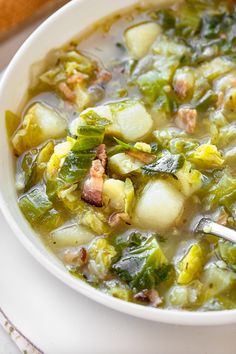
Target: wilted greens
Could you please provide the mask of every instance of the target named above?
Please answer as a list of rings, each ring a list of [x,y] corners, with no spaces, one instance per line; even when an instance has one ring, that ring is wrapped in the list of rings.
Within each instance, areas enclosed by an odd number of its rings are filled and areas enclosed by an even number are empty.
[[[10,111],[6,112],[6,124],[16,162],[16,174],[15,181],[19,207],[26,219],[64,264],[72,275],[84,280],[101,291],[119,299],[153,307],[211,311],[236,308],[236,244],[211,236],[194,235],[194,223],[204,214],[223,225],[235,228],[236,215],[236,8],[233,1],[213,0],[186,0],[168,8],[157,9],[154,5],[145,10],[134,9],[113,21],[111,27],[106,23],[99,24],[94,32],[50,53],[45,61],[40,75],[32,78],[25,107],[18,115]]]

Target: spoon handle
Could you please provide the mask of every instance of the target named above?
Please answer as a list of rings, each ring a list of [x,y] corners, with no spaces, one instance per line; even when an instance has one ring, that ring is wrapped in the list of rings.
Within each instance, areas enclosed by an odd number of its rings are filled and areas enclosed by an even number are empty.
[[[210,219],[206,218],[202,218],[195,229],[196,232],[202,232],[206,234],[212,234],[216,236],[221,237],[229,241],[236,243],[236,231],[233,230],[227,227],[226,227],[214,222]]]

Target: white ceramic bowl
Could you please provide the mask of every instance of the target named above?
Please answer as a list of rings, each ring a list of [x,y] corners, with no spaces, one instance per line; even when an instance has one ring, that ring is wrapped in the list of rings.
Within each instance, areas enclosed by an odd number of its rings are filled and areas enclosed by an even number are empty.
[[[51,49],[59,47],[83,31],[89,26],[104,17],[136,3],[138,0],[74,0],[58,11],[42,24],[30,37],[19,50],[8,67],[1,82],[0,92],[0,206],[5,217],[16,236],[28,250],[41,264],[62,281],[77,291],[98,302],[117,310],[139,317],[151,320],[175,324],[202,325],[212,325],[232,323],[236,323],[236,310],[216,312],[193,312],[157,309],[151,308],[122,301],[106,295],[70,275],[56,257],[47,251],[38,237],[28,224],[18,208],[14,183],[14,168],[12,158],[12,153],[9,147],[6,131],[4,115],[6,110],[17,111],[23,99],[29,83],[31,65],[43,59]]]

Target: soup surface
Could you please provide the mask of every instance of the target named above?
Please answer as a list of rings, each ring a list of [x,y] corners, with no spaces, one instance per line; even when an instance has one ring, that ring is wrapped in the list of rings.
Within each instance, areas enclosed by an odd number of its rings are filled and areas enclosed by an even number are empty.
[[[191,0],[170,8],[160,9],[154,7],[146,9],[135,8],[124,14],[115,16],[99,24],[84,37],[50,53],[45,63],[45,71],[33,78],[36,84],[29,89],[27,102],[20,117],[8,110],[6,117],[16,162],[16,184],[19,206],[28,221],[39,233],[44,242],[63,262],[72,276],[78,277],[104,292],[120,299],[154,307],[205,311],[236,308],[236,244],[226,242],[211,235],[194,234],[197,221],[206,214],[219,223],[234,228],[236,217],[236,29],[236,13],[232,1]]]

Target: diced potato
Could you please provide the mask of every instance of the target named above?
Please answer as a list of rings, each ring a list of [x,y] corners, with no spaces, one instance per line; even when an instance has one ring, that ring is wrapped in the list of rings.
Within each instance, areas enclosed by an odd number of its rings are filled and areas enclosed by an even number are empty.
[[[145,187],[136,205],[134,213],[134,218],[135,222],[138,226],[142,228],[146,228],[150,229],[154,231],[162,231],[168,228],[173,224],[177,222],[181,215],[183,210],[185,198],[171,183],[165,180],[159,180],[149,182]]]
[[[69,128],[71,134],[73,135],[77,135],[77,132],[79,127],[87,124],[86,121],[87,114],[91,112],[92,113],[96,113],[97,115],[110,121],[112,126],[109,126],[109,132],[112,134],[119,134],[119,127],[116,127],[114,122],[113,115],[111,109],[109,105],[103,105],[95,107],[86,109],[81,112],[80,116],[72,121]]]
[[[109,105],[102,105],[100,106],[95,107],[91,108],[88,108],[85,110],[80,114],[80,118],[81,118],[83,122],[84,120],[84,124],[86,124],[85,119],[82,117],[86,117],[86,114],[91,111],[94,112],[101,117],[105,118],[111,122],[112,124],[113,120],[113,117],[111,109]]]
[[[16,132],[12,139],[12,143],[15,150],[18,154],[20,154],[27,150],[40,144],[49,139],[57,139],[65,137],[67,132],[67,120],[53,109],[46,106],[40,103],[36,103],[29,109],[23,120],[22,126]]]
[[[87,109],[81,113],[79,118],[77,118],[71,123],[70,127],[70,131],[72,135],[76,135],[79,126],[86,124],[85,117],[88,111],[93,111],[102,118],[104,118],[111,122],[111,125],[105,126],[105,132],[110,135],[115,136],[121,137],[127,141],[136,141],[145,136],[149,132],[152,127],[153,123],[152,119],[150,115],[145,108],[144,105],[137,101],[127,100],[108,105],[99,106],[92,108]]]
[[[134,102],[134,104],[130,105],[123,109],[118,111],[115,118],[120,129],[121,136],[128,141],[136,141],[145,136],[149,132],[152,127],[153,123],[152,119],[150,115],[142,104],[138,102]]]
[[[157,37],[161,32],[161,27],[157,24],[152,22],[148,22],[146,23],[142,23],[134,26],[130,28],[126,31],[124,35],[125,41],[126,44],[131,56],[132,56],[136,59],[139,59],[146,55],[149,49]]]
[[[108,179],[104,182],[103,189],[103,198],[105,201],[107,203],[113,208],[117,210],[124,210],[125,206],[125,184],[123,181],[115,179]]]
[[[185,285],[189,283],[196,278],[197,278],[202,270],[203,262],[203,252],[201,247],[199,244],[195,243],[195,244],[191,246],[190,250],[188,252],[184,257],[179,264],[179,266],[180,272],[177,280],[178,284]]]
[[[110,157],[108,161],[108,165],[111,171],[114,173],[121,175],[126,175],[133,172],[138,170],[139,168],[143,166],[143,163],[140,161],[124,153],[119,153]]]
[[[67,131],[67,123],[66,119],[59,115],[56,111],[45,106],[41,104],[37,103],[31,108],[30,109],[28,113],[32,114],[35,116],[36,122],[41,131],[42,137],[44,140],[51,138],[57,139],[65,136]]]
[[[236,285],[236,274],[232,271],[218,267],[216,264],[211,264],[204,272],[201,280],[203,284],[203,288],[206,300],[212,297],[213,297],[231,289],[232,287]]]
[[[72,225],[65,226],[55,230],[50,234],[52,246],[56,248],[71,247],[80,246],[78,245],[86,244],[92,240],[96,235],[90,231],[85,227],[81,225],[76,224],[72,224]]]

